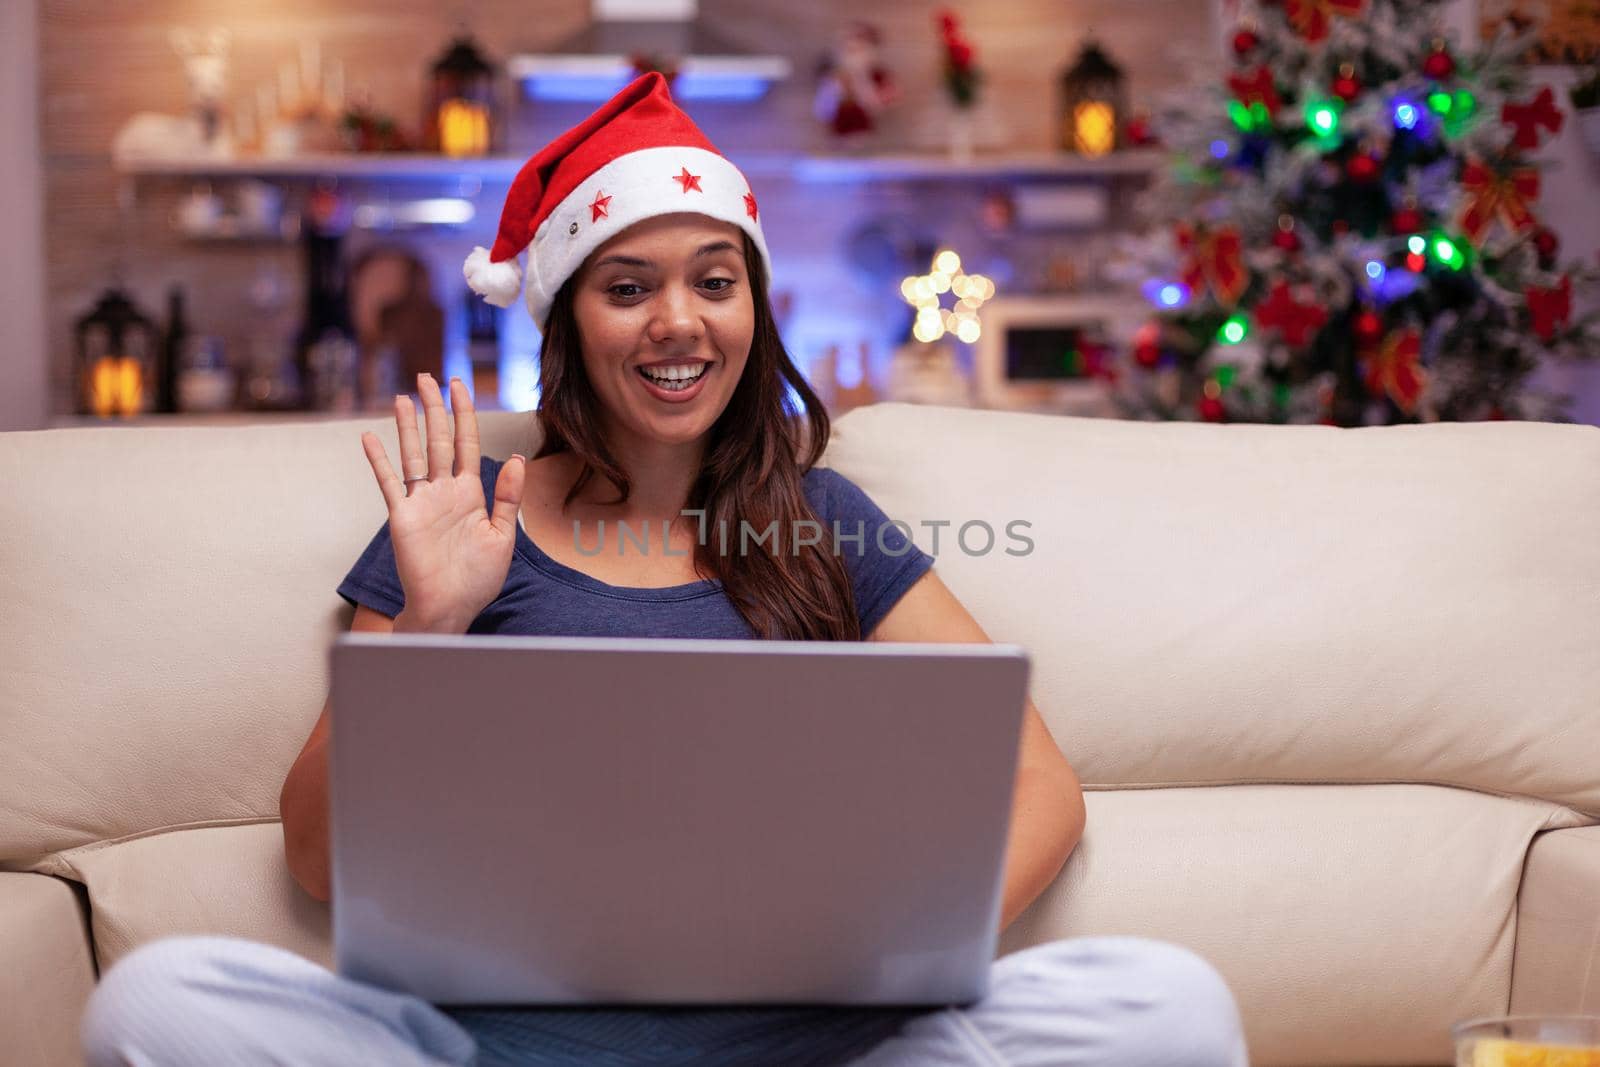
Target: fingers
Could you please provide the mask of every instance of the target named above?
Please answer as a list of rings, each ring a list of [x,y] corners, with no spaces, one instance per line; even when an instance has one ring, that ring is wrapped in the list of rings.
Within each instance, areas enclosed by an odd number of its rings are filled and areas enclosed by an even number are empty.
[[[405,499],[405,490],[399,478],[392,469],[383,446],[377,435],[369,431],[361,435],[362,446],[372,468],[387,505],[392,513],[397,501]]]
[[[521,454],[514,454],[502,467],[495,484],[493,507],[490,520],[505,536],[514,537],[523,488],[526,460]]]
[[[469,474],[477,478],[480,468],[480,443],[478,427],[471,396],[465,384],[458,378],[452,378],[449,383],[455,427],[455,467],[453,473],[457,475]]]
[[[402,479],[427,475],[427,469],[419,438],[415,407],[409,395],[397,394],[395,404],[397,431]]]
[[[424,373],[419,376],[419,393],[422,400],[426,430],[426,473],[430,481],[451,475],[453,451],[450,426],[440,390],[431,374]]]

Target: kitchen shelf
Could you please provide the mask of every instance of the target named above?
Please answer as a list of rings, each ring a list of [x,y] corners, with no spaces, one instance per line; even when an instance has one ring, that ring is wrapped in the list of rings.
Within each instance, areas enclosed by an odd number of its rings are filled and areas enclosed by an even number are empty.
[[[936,153],[860,154],[730,152],[728,157],[750,177],[785,178],[808,183],[895,181],[954,181],[1011,178],[1100,179],[1154,175],[1162,167],[1166,157],[1160,149],[1135,149],[1095,158],[1048,152],[978,154],[964,161]],[[527,160],[522,156],[454,158],[422,153],[352,153],[308,155],[288,158],[188,159],[114,159],[117,170],[125,175],[206,178],[247,177],[313,180],[323,178],[414,181],[466,179],[489,183],[509,183]]]

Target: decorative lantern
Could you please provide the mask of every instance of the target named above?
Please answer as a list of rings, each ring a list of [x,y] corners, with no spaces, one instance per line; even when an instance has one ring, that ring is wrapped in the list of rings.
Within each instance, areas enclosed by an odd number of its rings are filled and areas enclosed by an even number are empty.
[[[425,124],[428,147],[451,157],[483,156],[489,152],[495,137],[494,69],[483,57],[470,37],[462,36],[432,65],[429,111]]]
[[[1075,64],[1062,74],[1060,91],[1059,144],[1063,150],[1087,156],[1102,156],[1122,146],[1122,123],[1126,113],[1124,74],[1092,40],[1085,45]]]
[[[78,413],[98,416],[135,415],[146,409],[147,393],[154,380],[154,360],[159,347],[159,328],[140,312],[120,289],[112,288],[103,293],[95,307],[76,321]]]

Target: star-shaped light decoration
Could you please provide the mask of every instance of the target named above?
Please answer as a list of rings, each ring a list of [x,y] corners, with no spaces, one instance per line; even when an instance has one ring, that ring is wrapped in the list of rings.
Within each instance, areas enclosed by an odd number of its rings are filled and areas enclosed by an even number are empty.
[[[596,199],[589,205],[593,213],[591,222],[596,221],[603,217],[608,217],[608,204],[613,197],[609,195],[602,195],[602,191],[597,190]]]
[[[699,184],[701,176],[691,174],[685,165],[680,175],[673,176],[672,180],[679,182],[685,194],[690,191],[704,191]]]
[[[995,295],[995,284],[982,274],[967,274],[962,271],[959,256],[953,250],[945,249],[934,255],[930,274],[907,277],[903,280],[900,291],[906,301],[918,309],[912,333],[919,342],[932,342],[951,332],[963,343],[975,343],[981,331],[977,313],[982,304]],[[952,293],[958,300],[951,309],[942,309],[940,298],[943,293]]]
[[[744,196],[744,200],[747,212],[752,219],[758,221],[758,211],[756,199],[752,192],[747,192]]]

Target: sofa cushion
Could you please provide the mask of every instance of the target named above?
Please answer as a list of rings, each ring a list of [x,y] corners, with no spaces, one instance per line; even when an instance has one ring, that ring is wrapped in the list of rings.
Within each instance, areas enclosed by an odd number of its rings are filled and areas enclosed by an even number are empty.
[[[918,545],[936,555],[936,570],[996,640],[1020,643],[1034,654],[1033,698],[1086,784],[1140,786],[1263,781],[1439,782],[1495,793],[1540,797],[1600,815],[1600,722],[1594,695],[1600,692],[1600,537],[1600,427],[1506,422],[1366,428],[1147,423],[886,404],[853,410],[838,422],[827,460],[860,485],[891,517],[911,523]],[[996,531],[996,548],[982,555],[982,528],[969,529],[970,555],[955,542],[959,525],[981,519]],[[1032,551],[1006,536],[1011,520],[1031,522]],[[934,547],[929,521],[950,521]]]
[[[1538,837],[1529,853],[1518,903],[1516,955],[1510,1008],[1514,1014],[1600,1014],[1600,825],[1548,832]]]
[[[79,1018],[96,980],[84,918],[74,888],[65,881],[34,873],[0,872],[0,1063],[70,1067],[83,1061],[78,1035]]]
[[[1136,934],[1184,944],[1211,962],[1224,975],[1240,1003],[1253,1063],[1278,1067],[1349,1063],[1448,1063],[1453,1059],[1448,1027],[1464,1018],[1505,1013],[1510,986],[1519,882],[1528,843],[1539,831],[1579,821],[1569,810],[1540,801],[1497,798],[1466,790],[1420,785],[1249,786],[1089,792],[1086,833],[1062,874],[1001,937],[1002,955],[1044,940],[1092,934]],[[1590,899],[1600,892],[1600,881],[1588,881]]]
[[[1465,1017],[1504,1011],[1510,986],[1519,882],[1528,843],[1544,829],[1571,826],[1577,818],[1559,806],[1431,786],[1259,786],[1090,792],[1087,831],[1061,877],[1002,935],[1000,956],[1050,939],[1091,934],[1136,934],[1185,944],[1218,966],[1240,1000],[1254,1060],[1265,1065],[1449,1061],[1448,1025]],[[267,823],[184,830],[70,852],[51,861],[88,886],[98,958],[102,969],[146,941],[179,933],[221,933],[277,944],[326,966],[332,961],[328,908],[305,895],[286,874],[279,824]],[[1585,882],[1591,900],[1600,883]]]
[[[285,862],[281,824],[274,820],[247,824],[177,830],[104,845],[91,845],[50,859],[51,870],[84,883],[88,891],[96,958],[102,971],[141,944],[160,937],[183,934],[216,934],[250,938],[282,947],[328,967],[332,960],[329,906],[310,897],[292,880]]]

